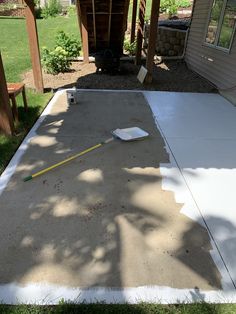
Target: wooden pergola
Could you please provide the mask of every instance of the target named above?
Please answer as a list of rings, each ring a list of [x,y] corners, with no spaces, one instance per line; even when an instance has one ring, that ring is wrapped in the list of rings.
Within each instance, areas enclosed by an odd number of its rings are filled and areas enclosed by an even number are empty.
[[[39,92],[43,92],[44,90],[41,64],[37,28],[35,15],[34,8],[34,0],[25,0],[26,7],[25,11],[26,23],[27,30],[29,42],[31,61],[32,65],[34,81],[35,89]],[[0,53],[0,130],[9,135],[13,134],[14,130],[14,126],[13,117],[12,113],[7,89],[7,85],[3,66],[2,59]]]
[[[96,24],[96,19],[99,20],[99,15],[107,15],[106,34],[107,41],[111,44],[112,40],[112,34],[117,34],[117,29],[112,26],[112,20],[119,14],[125,16],[119,26],[121,35],[120,46],[123,44],[123,37],[127,24],[127,18],[129,3],[130,0],[124,0],[123,11],[117,12],[113,12],[113,8],[118,0],[104,0],[104,2],[108,1],[108,12],[100,12],[96,11],[96,1],[101,3],[103,0],[77,0],[76,5],[81,34],[83,50],[83,62],[89,62],[89,53],[91,34],[92,33],[93,42],[95,49],[99,46],[99,39],[101,44],[102,40],[98,38],[98,24],[101,28],[101,23]],[[27,30],[29,41],[30,52],[35,88],[39,92],[43,92],[44,89],[40,56],[37,28],[34,10],[34,0],[24,0],[26,5],[25,13]],[[0,130],[8,134],[12,134],[14,130],[13,116],[11,111],[3,65],[0,54]],[[148,73],[146,78],[146,82],[152,82],[153,60],[155,53],[155,47],[160,4],[160,0],[152,0],[149,37],[149,43],[147,53],[146,66]],[[141,63],[143,35],[146,6],[146,0],[140,0],[139,5],[137,37],[136,65]],[[135,41],[136,19],[137,19],[136,15],[138,3],[138,0],[133,0],[132,20],[131,29],[131,42]],[[93,29],[89,31],[88,24],[88,13],[89,17],[92,21]],[[91,12],[86,11],[91,1]],[[117,21],[114,25],[118,25]]]

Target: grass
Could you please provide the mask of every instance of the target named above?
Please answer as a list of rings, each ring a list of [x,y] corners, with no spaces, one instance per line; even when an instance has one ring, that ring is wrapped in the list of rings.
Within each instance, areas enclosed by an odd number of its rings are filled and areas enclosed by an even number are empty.
[[[7,81],[14,82],[21,80],[21,74],[25,71],[31,68],[28,39],[26,28],[26,24],[24,19],[6,18],[0,18],[0,26],[1,30],[0,34],[1,50]],[[69,17],[59,16],[54,18],[44,19],[38,19],[37,24],[40,49],[44,46],[51,48],[55,45],[55,36],[59,30],[63,30],[69,34],[73,34],[79,37],[79,29],[76,14]]]
[[[0,35],[1,51],[5,72],[6,78],[8,82],[16,82],[21,81],[21,74],[31,68],[31,64],[29,50],[28,39],[25,20],[20,18],[0,18]],[[0,134],[0,175],[16,150],[48,102],[52,95],[51,93],[40,94],[28,89],[27,89],[26,93],[29,109],[26,115],[24,112],[21,96],[16,97],[18,106],[20,123],[16,127],[16,135],[10,137]],[[55,36],[59,30],[64,30],[66,33],[73,34],[79,37],[79,29],[76,15],[72,15],[68,17],[59,16],[55,18],[43,19],[37,20],[37,24],[40,48],[44,46],[51,48],[54,46]]]
[[[146,0],[146,8],[145,19],[148,20],[150,19],[151,11],[151,5],[152,1],[150,0]],[[190,2],[187,0],[179,0],[175,2],[177,2],[178,3],[178,7],[189,7]],[[128,17],[129,22],[131,22],[132,18],[132,14],[133,0],[130,0],[130,4],[129,8]],[[137,16],[138,18],[138,14],[139,2],[138,0],[137,11]]]
[[[16,135],[12,136],[7,136],[0,133],[0,174],[1,174],[10,160],[16,150],[34,123],[37,119],[52,95],[51,93],[40,94],[35,92],[31,90],[27,90],[27,98],[29,107],[28,112],[24,112],[23,104],[20,94],[17,98],[18,109],[19,113],[19,122],[16,126]]]
[[[121,305],[117,304],[108,304],[110,305],[102,304],[82,304],[78,305],[74,304],[62,304],[55,306],[17,305],[19,306],[0,305],[0,313],[3,314],[62,314],[67,313],[74,314],[72,313],[89,314],[124,314],[122,313],[131,314],[133,313],[138,314],[234,314],[236,311],[236,304],[214,304],[200,303],[192,304],[170,305],[164,305],[141,303],[142,304],[133,305],[125,304]]]

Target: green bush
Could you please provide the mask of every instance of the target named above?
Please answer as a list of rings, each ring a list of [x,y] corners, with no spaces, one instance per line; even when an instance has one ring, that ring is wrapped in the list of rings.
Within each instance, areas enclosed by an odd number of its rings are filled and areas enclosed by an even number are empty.
[[[166,12],[167,9],[169,5],[169,0],[161,0],[160,5],[160,10],[162,13]]]
[[[67,52],[68,56],[68,58],[74,58],[80,55],[81,45],[79,41],[72,36],[68,36],[64,31],[59,31],[56,37],[56,46],[60,46],[61,47]]]
[[[45,47],[43,48],[42,53],[42,63],[47,73],[54,74],[54,75],[60,73],[60,72],[64,73],[69,71],[71,63],[69,59],[68,58],[68,53],[61,47],[59,46],[52,50],[49,50]]]
[[[62,11],[62,7],[59,1],[60,0],[50,0],[45,3],[45,7],[42,8],[42,12],[41,14],[43,18],[54,17],[61,13]]]
[[[169,16],[170,17],[177,14],[178,8],[178,4],[177,6],[176,0],[169,0],[169,5],[166,11],[166,12]]]
[[[188,0],[177,0],[176,3],[177,1],[177,6],[183,8],[187,8],[191,6],[191,2]]]
[[[67,14],[68,16],[72,16],[76,14],[76,6],[75,5],[71,5],[69,6],[68,6],[67,10]]]
[[[177,12],[179,7],[189,7],[191,4],[189,0],[161,0],[160,6],[160,10],[162,13],[166,13],[170,15],[169,16],[175,15]]]
[[[131,44],[129,40],[125,40],[124,43],[124,50],[130,54],[128,55],[134,55],[136,51],[136,48],[137,44],[135,40],[133,43],[132,42]]]

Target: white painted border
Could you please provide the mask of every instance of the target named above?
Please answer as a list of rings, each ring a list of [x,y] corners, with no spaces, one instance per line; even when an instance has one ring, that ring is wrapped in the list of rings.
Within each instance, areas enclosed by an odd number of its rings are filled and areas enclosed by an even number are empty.
[[[224,287],[224,290],[214,291],[205,291],[190,289],[175,289],[170,287],[156,286],[147,286],[130,288],[116,289],[101,287],[85,289],[53,285],[46,283],[20,285],[17,283],[6,284],[0,285],[0,302],[11,304],[25,303],[42,304],[57,304],[61,299],[73,301],[79,303],[83,302],[92,303],[102,302],[111,303],[125,303],[136,304],[140,302],[144,302],[164,304],[177,303],[190,303],[203,301],[213,303],[236,303],[236,291],[228,285]],[[52,107],[60,95],[65,91],[70,89],[63,89],[56,92],[54,96],[48,104],[18,149],[7,167],[0,177],[0,196],[9,181],[26,150],[32,138],[36,135],[36,131],[50,111]],[[157,92],[153,91],[131,90],[108,90],[86,89],[80,89],[77,91],[96,92],[135,92],[142,93],[151,108],[151,105],[146,96]],[[213,255],[218,266],[223,263]],[[155,119],[157,127],[161,132],[158,126],[156,118]],[[159,92],[157,93],[170,93],[168,92]],[[221,266],[219,271],[223,272]],[[163,167],[162,171],[167,170]],[[165,189],[170,187],[166,186]]]
[[[1,195],[6,186],[14,172],[22,157],[25,152],[26,151],[31,140],[36,134],[36,131],[50,111],[57,99],[63,92],[64,91],[58,91],[49,102],[48,104],[43,111],[40,116],[31,129],[19,147],[8,165],[0,177],[0,195]]]
[[[78,288],[54,285],[45,283],[35,284],[29,284],[25,286],[21,286],[15,283],[0,285],[0,301],[9,304],[18,304],[22,303],[27,304],[38,304],[42,305],[49,304],[58,304],[63,299],[68,302],[79,303],[95,303],[102,302],[108,304],[120,304],[124,303],[135,304],[142,302],[164,304],[189,303],[201,302],[216,303],[236,303],[236,295],[234,292],[216,291],[200,291],[196,289],[178,289],[162,286],[146,286],[131,288],[125,288],[121,289],[100,287],[85,289],[87,288]]]

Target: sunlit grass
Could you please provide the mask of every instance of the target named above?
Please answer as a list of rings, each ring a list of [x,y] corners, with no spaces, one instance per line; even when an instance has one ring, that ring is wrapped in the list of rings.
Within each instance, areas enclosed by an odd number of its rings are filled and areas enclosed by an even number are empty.
[[[8,82],[20,82],[22,73],[23,73],[31,68],[31,62],[30,58],[28,38],[25,19],[19,18],[0,18],[0,46],[5,72],[6,78]],[[0,174],[1,174],[19,145],[38,117],[52,95],[52,93],[40,94],[28,89],[27,88],[26,93],[29,109],[27,113],[24,112],[21,96],[17,96],[17,103],[19,107],[19,117],[20,121],[18,125],[16,125],[16,135],[9,137],[4,135],[0,135]],[[55,45],[55,36],[59,30],[64,30],[67,34],[72,34],[78,38],[80,38],[77,16],[75,14],[68,17],[62,16],[46,19],[38,19],[37,24],[40,49],[44,46],[51,48]]]

